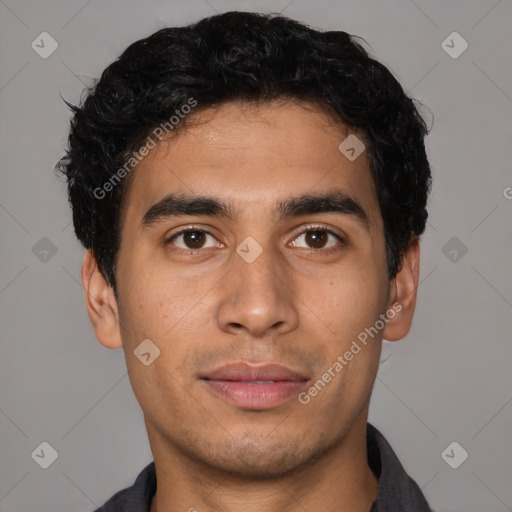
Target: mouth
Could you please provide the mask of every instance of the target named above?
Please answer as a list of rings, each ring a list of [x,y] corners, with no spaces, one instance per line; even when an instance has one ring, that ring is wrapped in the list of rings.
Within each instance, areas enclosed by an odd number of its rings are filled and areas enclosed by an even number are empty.
[[[219,398],[239,408],[255,410],[260,410],[274,408],[288,400],[293,396],[297,396],[309,380],[308,377],[296,371],[284,366],[273,364],[262,366],[254,366],[244,363],[225,365],[210,372],[200,378],[204,383],[209,391]]]

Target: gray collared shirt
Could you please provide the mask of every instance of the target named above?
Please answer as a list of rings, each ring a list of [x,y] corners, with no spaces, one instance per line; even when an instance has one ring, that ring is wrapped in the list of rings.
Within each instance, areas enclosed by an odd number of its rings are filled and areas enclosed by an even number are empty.
[[[369,512],[432,512],[425,498],[416,482],[408,476],[390,445],[381,433],[371,424],[367,423],[367,442],[368,464],[379,481],[377,498]],[[156,475],[154,462],[150,462],[140,473],[132,486],[118,492],[95,512],[149,512],[151,501],[156,491]]]
[[[377,497],[369,512],[432,512],[421,490],[415,481],[408,476],[398,458],[384,436],[372,425],[367,422],[367,441],[368,463],[373,472],[379,478]]]

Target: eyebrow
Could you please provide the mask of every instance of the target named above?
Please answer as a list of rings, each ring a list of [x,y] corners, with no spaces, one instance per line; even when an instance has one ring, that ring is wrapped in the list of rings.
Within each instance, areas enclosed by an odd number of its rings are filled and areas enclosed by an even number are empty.
[[[289,198],[279,201],[275,210],[279,216],[279,221],[294,217],[324,213],[333,213],[351,217],[358,221],[366,230],[370,232],[370,223],[369,216],[364,208],[353,198],[341,190],[334,190],[324,194],[306,194]],[[189,195],[169,194],[153,205],[147,210],[142,219],[142,227],[147,228],[160,221],[179,216],[207,216],[233,220],[235,216],[231,204],[225,202],[214,197]]]

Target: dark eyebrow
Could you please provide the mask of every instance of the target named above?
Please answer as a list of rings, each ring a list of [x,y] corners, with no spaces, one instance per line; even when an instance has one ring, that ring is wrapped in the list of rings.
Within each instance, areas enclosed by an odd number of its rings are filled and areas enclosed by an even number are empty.
[[[370,229],[370,220],[368,214],[361,204],[341,190],[334,190],[325,194],[308,194],[293,198],[289,198],[283,201],[278,203],[278,211],[280,214],[280,220],[289,217],[295,217],[303,215],[310,215],[322,213],[333,213],[351,216],[362,224],[368,232]]]
[[[147,227],[161,220],[171,217],[186,215],[189,216],[209,216],[229,219],[233,219],[232,211],[229,205],[214,198],[203,196],[196,196],[168,194],[161,200],[149,208],[142,218],[142,227]]]
[[[366,230],[370,231],[370,222],[368,214],[360,204],[341,190],[334,190],[324,194],[307,194],[279,201],[276,210],[281,221],[286,218],[326,213],[334,213],[351,216],[360,222]],[[148,227],[157,222],[170,217],[181,216],[209,216],[233,220],[234,216],[231,205],[215,198],[204,196],[196,196],[169,194],[147,210],[142,219],[142,227]]]

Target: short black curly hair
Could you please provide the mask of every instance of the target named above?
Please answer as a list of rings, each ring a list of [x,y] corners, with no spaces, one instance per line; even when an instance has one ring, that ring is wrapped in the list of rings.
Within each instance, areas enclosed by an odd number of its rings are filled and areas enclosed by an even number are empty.
[[[431,174],[423,140],[429,131],[413,100],[407,96],[399,83],[385,66],[373,59],[354,37],[343,31],[319,31],[284,16],[233,11],[206,18],[186,27],[164,28],[132,44],[104,70],[99,81],[86,91],[79,107],[66,102],[73,112],[66,154],[55,167],[66,176],[76,235],[85,248],[91,249],[105,278],[116,292],[115,268],[120,242],[120,214],[129,181],[125,178],[119,186],[98,189],[111,179],[155,128],[166,122],[193,97],[198,105],[195,110],[240,100],[260,102],[284,98],[317,104],[363,136],[368,149],[369,160],[385,231],[388,278],[393,279],[401,267],[403,255],[415,234],[419,237],[424,232],[427,216],[426,203],[431,187]]]

